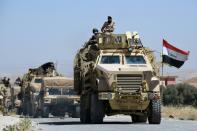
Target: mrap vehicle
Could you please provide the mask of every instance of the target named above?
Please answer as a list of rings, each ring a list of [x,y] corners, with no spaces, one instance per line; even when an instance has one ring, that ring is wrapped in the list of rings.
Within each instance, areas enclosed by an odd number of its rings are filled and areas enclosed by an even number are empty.
[[[160,90],[159,69],[157,66],[154,54],[151,50],[143,46],[137,32],[132,33],[128,32],[124,34],[110,34],[100,33],[96,34],[94,42],[87,42],[84,47],[80,49],[76,55],[74,62],[74,88],[76,92],[80,95],[80,119],[82,123],[102,123],[105,115],[109,116],[119,114],[130,115],[134,123],[139,122],[147,122],[147,118],[150,124],[160,124],[161,120],[161,103]]]

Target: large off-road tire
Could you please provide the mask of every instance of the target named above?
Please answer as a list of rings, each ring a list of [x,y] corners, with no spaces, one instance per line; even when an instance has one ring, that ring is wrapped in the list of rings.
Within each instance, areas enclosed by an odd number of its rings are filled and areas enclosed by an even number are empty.
[[[34,111],[34,105],[32,104],[34,104],[32,99],[29,99],[29,97],[25,97],[23,105],[23,115],[26,116],[33,117],[35,112]]]
[[[91,117],[91,123],[98,124],[103,123],[103,119],[105,114],[104,110],[104,106],[103,101],[99,100],[98,98],[98,94],[94,94],[94,92],[91,96],[91,114],[90,119]]]
[[[80,104],[76,105],[75,109],[76,113],[76,116],[75,114],[76,118],[79,118],[80,116],[80,105],[78,105]]]
[[[24,116],[27,116],[28,114],[28,103],[26,99],[25,99],[22,105],[22,111]]]
[[[39,111],[36,111],[33,117],[33,118],[37,118],[41,115],[39,115]]]
[[[34,117],[36,113],[36,107],[35,103],[31,100],[31,101],[28,106],[28,113],[30,117]]]
[[[22,107],[18,107],[17,109],[16,107],[16,113],[17,115],[21,115],[22,113]]]
[[[150,103],[149,110],[149,114],[148,118],[149,124],[160,124],[161,120],[161,100],[152,100]]]
[[[80,105],[78,103],[77,105],[73,105],[72,110],[72,111],[69,116],[70,117],[75,118],[79,118],[80,116]]]
[[[49,118],[49,115],[50,111],[48,106],[44,106],[43,108],[42,117],[45,118]]]
[[[90,119],[90,108],[86,106],[89,105],[90,107],[89,103],[90,105],[89,98],[88,99],[89,95],[81,95],[80,100],[80,119],[81,123],[90,123],[91,122]]]
[[[132,122],[135,123],[146,123],[147,119],[147,116],[143,115],[144,116],[136,115],[132,115]]]
[[[42,116],[42,111],[38,109],[38,108],[37,106],[34,110],[33,118],[37,118]]]

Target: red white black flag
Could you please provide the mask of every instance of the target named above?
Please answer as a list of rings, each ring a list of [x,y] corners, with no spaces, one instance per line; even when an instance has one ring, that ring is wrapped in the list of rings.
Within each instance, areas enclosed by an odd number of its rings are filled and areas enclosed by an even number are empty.
[[[188,58],[189,54],[189,51],[185,51],[177,48],[178,47],[175,47],[167,42],[166,40],[163,40],[163,52],[162,57],[163,63],[166,63],[172,66],[174,66],[178,68],[180,68]]]

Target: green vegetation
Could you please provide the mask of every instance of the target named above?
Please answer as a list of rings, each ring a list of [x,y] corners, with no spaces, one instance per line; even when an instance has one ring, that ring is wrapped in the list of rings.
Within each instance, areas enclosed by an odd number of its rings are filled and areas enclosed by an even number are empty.
[[[166,106],[170,105],[175,106],[190,106],[197,107],[197,88],[187,84],[179,84],[175,85],[171,85],[165,88],[164,87],[162,88],[163,94],[163,105]]]

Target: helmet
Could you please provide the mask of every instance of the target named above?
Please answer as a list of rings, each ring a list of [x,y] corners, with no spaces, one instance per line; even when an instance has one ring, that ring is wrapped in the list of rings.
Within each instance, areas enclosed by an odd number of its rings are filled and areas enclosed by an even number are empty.
[[[98,29],[94,28],[93,28],[92,32],[95,34],[98,33]]]
[[[108,16],[108,19],[112,19],[112,17],[110,16]]]

